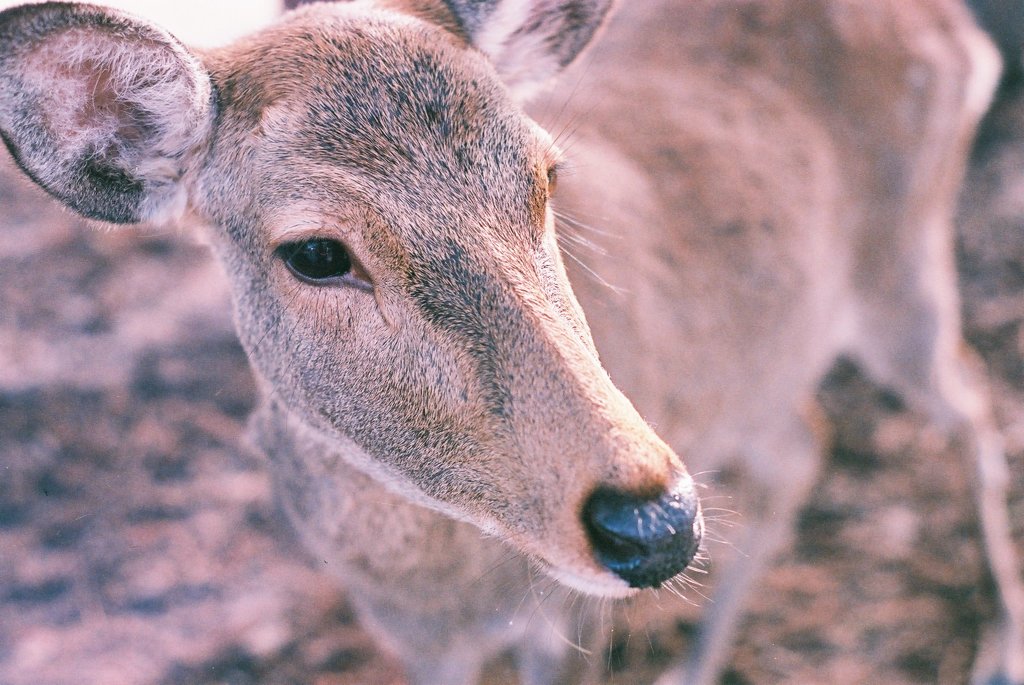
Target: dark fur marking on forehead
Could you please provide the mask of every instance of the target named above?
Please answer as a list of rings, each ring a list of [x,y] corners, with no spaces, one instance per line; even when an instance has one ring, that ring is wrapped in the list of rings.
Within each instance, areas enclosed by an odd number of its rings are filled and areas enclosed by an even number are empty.
[[[464,95],[458,95],[441,73],[434,73],[428,81],[413,73],[381,80],[367,81],[363,75],[342,70],[337,81],[316,87],[308,118],[308,132],[319,141],[322,150],[330,155],[329,161],[370,174],[388,176],[409,166],[410,170],[423,171],[440,168],[466,173],[474,167],[489,163],[483,153],[490,152],[494,161],[513,156],[509,148],[502,149],[500,139],[486,151],[475,144],[480,136],[469,128]]]
[[[384,180],[396,180],[406,185],[408,176],[447,178],[458,176],[462,185],[487,178],[490,185],[509,187],[507,183],[518,179],[503,176],[505,171],[530,166],[523,147],[532,141],[519,112],[512,104],[496,76],[453,68],[440,50],[410,42],[394,50],[383,50],[370,44],[359,31],[353,30],[331,38],[329,49],[318,56],[328,77],[312,84],[307,116],[300,135],[329,161]]]

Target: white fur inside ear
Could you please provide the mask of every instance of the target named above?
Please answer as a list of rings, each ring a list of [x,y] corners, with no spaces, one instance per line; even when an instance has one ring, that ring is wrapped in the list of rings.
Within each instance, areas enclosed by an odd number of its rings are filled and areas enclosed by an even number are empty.
[[[494,9],[473,39],[477,47],[491,58],[506,84],[519,100],[526,101],[542,90],[549,78],[559,71],[558,57],[550,51],[548,44],[550,37],[543,31],[528,32],[524,30],[537,8],[537,3],[518,0],[505,0]]]
[[[478,48],[493,59],[499,57],[506,47],[509,38],[525,24],[531,12],[532,7],[530,3],[505,0],[500,3],[497,7],[489,16],[487,21],[473,38]]]
[[[71,29],[42,43],[22,63],[20,81],[41,101],[50,133],[60,144],[60,155],[65,162],[97,156],[143,182],[146,191],[138,214],[146,221],[171,222],[185,211],[186,199],[180,180],[193,153],[203,144],[209,131],[211,84],[197,63],[184,50],[176,51],[155,41],[138,40],[127,42],[90,29]]]
[[[590,41],[608,13],[612,0],[463,0],[447,0],[448,4],[461,17],[462,23],[471,33],[470,37],[474,45],[488,56],[514,97],[524,102],[546,87],[559,72],[575,59]]]

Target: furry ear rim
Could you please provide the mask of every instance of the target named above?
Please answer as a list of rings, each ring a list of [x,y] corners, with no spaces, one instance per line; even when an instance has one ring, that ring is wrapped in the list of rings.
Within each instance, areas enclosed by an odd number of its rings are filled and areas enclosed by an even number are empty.
[[[527,100],[541,90],[557,74],[575,60],[592,40],[604,22],[613,4],[613,0],[444,0],[474,45],[489,57],[513,94],[520,100]]]
[[[21,168],[49,193],[85,217],[113,223],[168,222],[185,213],[187,201],[183,178],[195,164],[212,131],[216,96],[205,68],[179,41],[161,29],[123,13],[98,6],[61,2],[19,6],[0,13],[0,136]]]

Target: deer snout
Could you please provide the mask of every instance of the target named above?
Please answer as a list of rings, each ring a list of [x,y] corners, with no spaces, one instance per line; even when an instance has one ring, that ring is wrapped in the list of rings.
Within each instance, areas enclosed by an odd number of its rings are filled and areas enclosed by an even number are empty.
[[[634,588],[654,588],[683,571],[695,556],[703,535],[703,520],[698,499],[693,489],[692,481],[687,479],[674,488],[651,497],[645,497],[607,487],[599,487],[587,498],[582,511],[583,521],[596,556],[600,563]]]

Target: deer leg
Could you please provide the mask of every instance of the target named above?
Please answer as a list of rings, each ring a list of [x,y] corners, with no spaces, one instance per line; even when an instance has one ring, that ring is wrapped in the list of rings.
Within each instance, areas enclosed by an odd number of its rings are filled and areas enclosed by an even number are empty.
[[[987,685],[1024,684],[1024,587],[1021,564],[1012,538],[1007,503],[1009,472],[1001,435],[995,426],[985,374],[980,360],[965,349],[957,357],[942,361],[939,371],[941,404],[936,410],[951,426],[950,432],[962,454],[974,465],[974,487],[979,523],[989,571],[994,583],[1000,615],[983,637],[972,677],[973,683]]]
[[[943,431],[973,468],[976,505],[986,560],[995,588],[1000,615],[983,636],[971,681],[979,685],[1024,684],[1024,585],[1022,567],[1012,539],[1007,504],[1009,473],[1001,436],[995,424],[984,364],[961,340],[955,299],[924,289],[915,297],[889,306],[894,319],[886,326],[876,326],[864,339],[872,341],[864,348],[862,358],[870,375],[900,392],[914,408],[925,411],[933,426]],[[954,282],[951,274],[946,280],[922,279],[922,283]]]

